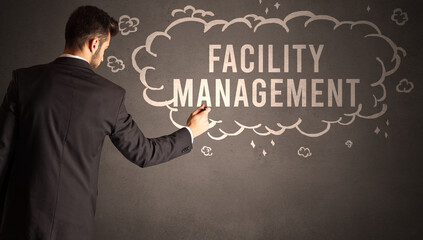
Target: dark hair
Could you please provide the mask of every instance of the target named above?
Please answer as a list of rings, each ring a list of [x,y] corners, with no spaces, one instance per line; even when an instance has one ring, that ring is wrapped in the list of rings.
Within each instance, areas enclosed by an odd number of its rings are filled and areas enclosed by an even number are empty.
[[[97,37],[100,39],[100,46],[107,38],[110,32],[111,37],[116,35],[118,31],[118,22],[102,10],[96,7],[92,6],[81,6],[76,9],[70,16],[66,25],[65,39],[66,41],[66,47],[74,48],[76,47],[82,50],[83,46],[90,38]]]

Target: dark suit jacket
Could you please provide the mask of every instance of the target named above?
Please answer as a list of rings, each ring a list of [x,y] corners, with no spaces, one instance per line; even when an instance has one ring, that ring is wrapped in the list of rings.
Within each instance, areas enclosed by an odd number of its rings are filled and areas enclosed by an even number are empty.
[[[105,136],[109,136],[112,142],[125,157],[140,167],[146,167],[162,163],[189,152],[192,148],[191,135],[187,129],[183,128],[169,135],[150,139],[145,137],[126,110],[124,103],[125,90],[93,72],[87,62],[76,58],[60,57],[51,63],[13,71],[13,76],[0,110],[0,215],[3,207],[2,220],[0,231],[0,240],[16,239],[23,240],[29,239],[46,240],[79,240],[92,239],[93,228],[96,205],[98,171],[100,156]]]

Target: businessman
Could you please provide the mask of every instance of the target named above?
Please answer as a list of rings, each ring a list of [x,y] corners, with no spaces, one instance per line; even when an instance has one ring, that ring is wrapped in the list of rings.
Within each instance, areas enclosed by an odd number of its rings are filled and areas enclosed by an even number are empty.
[[[104,11],[92,6],[84,6],[76,9],[67,21],[65,37],[66,41],[64,53],[51,63],[15,70],[0,109],[0,218],[0,240],[92,240],[97,193],[98,168],[104,139],[107,135],[116,148],[130,161],[141,167],[146,167],[160,164],[187,153],[192,149],[193,139],[206,131],[209,127],[208,114],[211,109],[202,105],[189,116],[186,127],[178,130],[169,135],[156,138],[146,138],[125,108],[125,90],[117,85],[98,75],[94,71],[103,60],[104,51],[110,45],[110,38],[118,33],[118,23]]]

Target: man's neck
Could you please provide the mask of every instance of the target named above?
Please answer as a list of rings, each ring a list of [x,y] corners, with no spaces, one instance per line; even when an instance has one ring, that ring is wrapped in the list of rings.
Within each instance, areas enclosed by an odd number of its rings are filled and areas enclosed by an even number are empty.
[[[63,53],[63,54],[67,54],[75,56],[83,59],[88,62],[89,62],[87,56],[81,51],[77,51],[69,49],[65,49]]]

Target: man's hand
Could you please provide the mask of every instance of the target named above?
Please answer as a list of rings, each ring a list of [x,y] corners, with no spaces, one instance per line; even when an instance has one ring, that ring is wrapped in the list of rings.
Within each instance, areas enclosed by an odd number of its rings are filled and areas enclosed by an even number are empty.
[[[203,103],[202,105],[193,112],[192,112],[187,121],[187,125],[190,129],[192,131],[193,135],[194,138],[200,135],[205,132],[209,129],[209,125],[208,114],[211,110],[211,107],[206,107]]]

